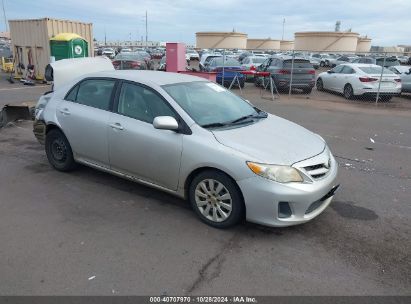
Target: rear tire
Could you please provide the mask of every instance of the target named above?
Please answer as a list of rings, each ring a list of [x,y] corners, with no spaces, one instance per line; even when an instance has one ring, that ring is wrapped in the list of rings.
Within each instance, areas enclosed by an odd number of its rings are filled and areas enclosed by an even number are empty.
[[[65,136],[60,130],[56,129],[51,129],[46,135],[45,145],[45,149],[48,161],[55,169],[59,171],[66,172],[73,170],[76,166],[76,162],[74,160],[72,150],[70,144]]]
[[[324,91],[324,87],[323,82],[321,78],[318,78],[316,83],[316,87],[318,91]]]
[[[189,187],[189,201],[194,211],[203,222],[213,227],[222,229],[232,227],[242,220],[244,212],[244,203],[239,188],[231,178],[222,172],[215,170],[208,170],[200,173],[193,179]]]
[[[354,94],[352,86],[350,84],[346,84],[344,87],[344,92],[343,90],[344,94],[343,92],[344,97],[348,100],[352,100],[354,98]]]

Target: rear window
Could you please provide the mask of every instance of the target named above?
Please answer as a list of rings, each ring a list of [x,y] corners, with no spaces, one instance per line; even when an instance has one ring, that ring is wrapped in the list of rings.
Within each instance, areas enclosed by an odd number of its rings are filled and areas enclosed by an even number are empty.
[[[293,67],[296,68],[313,68],[312,64],[307,60],[295,59],[294,62]],[[291,59],[289,60],[285,60],[283,66],[285,68],[291,68],[292,66],[292,61]]]
[[[400,63],[397,59],[393,58],[386,58],[385,61],[385,66],[393,66],[400,65]],[[381,65],[384,64],[384,58],[380,58],[376,60],[377,64]]]
[[[254,57],[252,58],[251,58],[253,63],[261,63],[265,61],[267,59],[264,57]]]
[[[226,59],[223,63],[223,58],[215,58],[212,63],[213,65],[218,66],[224,66],[222,65],[229,66],[240,66],[240,64],[237,60],[233,59]]]
[[[381,67],[360,67],[359,69],[364,72],[368,74],[381,74]],[[384,68],[384,74],[396,74],[386,68]]]

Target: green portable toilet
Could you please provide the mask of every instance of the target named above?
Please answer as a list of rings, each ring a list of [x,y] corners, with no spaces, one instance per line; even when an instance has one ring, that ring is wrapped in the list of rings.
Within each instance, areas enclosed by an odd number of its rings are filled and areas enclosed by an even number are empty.
[[[80,36],[74,33],[60,33],[51,38],[50,41],[51,56],[54,56],[56,60],[71,58],[88,57],[88,44],[86,40]]]

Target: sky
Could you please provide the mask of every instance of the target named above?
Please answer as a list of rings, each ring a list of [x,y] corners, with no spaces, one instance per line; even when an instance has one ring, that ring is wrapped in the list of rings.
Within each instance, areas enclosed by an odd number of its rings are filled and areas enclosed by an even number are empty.
[[[4,2],[7,20],[50,17],[54,18],[76,20],[93,23],[94,37],[102,42],[105,32],[108,40],[140,40],[145,34],[145,12],[148,11],[148,40],[195,43],[195,31],[233,31],[247,33],[249,38],[266,38],[281,39],[283,22],[285,17],[284,39],[293,39],[296,31],[333,31],[337,20],[341,20],[341,30],[350,30],[372,38],[372,45],[391,46],[402,44],[411,44],[411,0],[244,0],[102,0],[0,0]],[[4,31],[5,27],[3,14],[1,14],[0,31]]]

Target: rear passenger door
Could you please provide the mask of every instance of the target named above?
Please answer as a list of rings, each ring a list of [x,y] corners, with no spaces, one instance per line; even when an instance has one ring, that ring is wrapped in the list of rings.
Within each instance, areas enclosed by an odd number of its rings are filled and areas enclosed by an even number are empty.
[[[84,80],[71,89],[62,102],[58,103],[56,114],[61,127],[71,145],[75,158],[89,163],[109,168],[108,149],[108,140],[107,135],[110,110],[116,84],[116,80],[103,78],[94,78]]]

